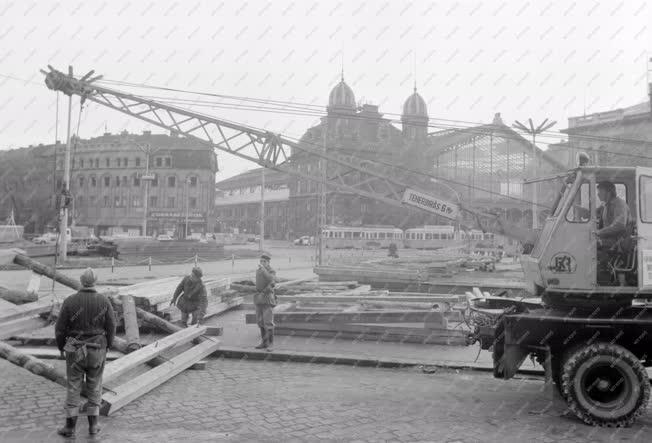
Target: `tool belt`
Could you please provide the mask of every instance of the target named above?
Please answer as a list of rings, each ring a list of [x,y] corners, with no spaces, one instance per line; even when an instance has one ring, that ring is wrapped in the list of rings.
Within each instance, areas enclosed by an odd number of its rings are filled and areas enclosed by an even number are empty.
[[[76,361],[85,359],[88,353],[88,348],[97,349],[102,349],[103,347],[101,344],[90,341],[90,340],[94,340],[100,336],[94,336],[84,340],[80,340],[74,337],[68,337],[65,345],[63,349],[67,354],[71,354]]]

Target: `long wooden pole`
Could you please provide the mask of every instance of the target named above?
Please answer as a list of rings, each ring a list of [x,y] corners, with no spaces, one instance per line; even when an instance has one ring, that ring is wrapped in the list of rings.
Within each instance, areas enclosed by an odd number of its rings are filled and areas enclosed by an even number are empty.
[[[43,377],[65,387],[67,383],[65,375],[58,371],[52,366],[35,357],[23,353],[16,348],[0,341],[0,357],[1,357],[18,366],[26,369],[35,374]]]

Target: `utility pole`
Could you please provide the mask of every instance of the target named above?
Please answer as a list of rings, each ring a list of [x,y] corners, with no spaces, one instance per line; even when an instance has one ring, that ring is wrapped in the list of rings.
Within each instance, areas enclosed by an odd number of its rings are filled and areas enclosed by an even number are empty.
[[[71,137],[72,98],[72,95],[69,95],[67,129],[67,141],[64,164],[64,185],[63,194],[61,199],[63,208],[60,215],[61,219],[59,226],[59,235],[60,249],[59,247],[60,260],[65,261],[67,258],[67,251],[68,241],[67,237],[68,223],[68,209],[67,204],[70,188]],[[72,66],[69,66],[69,74],[72,78]]]
[[[261,175],[260,212],[260,225],[259,232],[260,236],[259,241],[259,249],[262,254],[264,251],[264,247],[265,225],[265,167],[262,167],[261,171]]]
[[[319,184],[318,208],[317,233],[317,261],[320,266],[323,264],[323,252],[324,248],[323,229],[326,223],[327,216],[326,212],[327,208],[326,195],[326,188],[325,183],[327,176],[326,166],[327,162],[322,159],[318,159],[318,164],[320,167],[321,180]],[[325,117],[323,140],[323,150],[325,154],[327,151],[328,117]]]
[[[532,161],[534,174],[535,178],[539,175],[540,159],[536,145],[536,136],[556,125],[556,121],[548,122],[547,118],[537,127],[535,129],[532,119],[528,119],[529,127],[516,120],[512,126],[514,128],[528,133],[532,138]],[[538,220],[537,212],[538,202],[537,203],[538,196],[538,183],[533,183],[532,202],[532,229],[538,229]],[[509,190],[509,181],[507,186]]]
[[[189,186],[190,178],[186,178],[185,183],[185,197],[186,202],[185,221],[185,229],[184,240],[187,239],[188,235],[189,209],[189,194],[188,190]]]
[[[138,145],[138,149],[145,153],[145,174],[141,176],[141,180],[145,182],[144,197],[143,206],[144,210],[142,226],[142,236],[147,236],[147,222],[148,214],[149,194],[149,190],[150,182],[154,180],[154,175],[150,175],[149,171],[149,167],[150,155],[159,149],[152,150],[151,145]]]

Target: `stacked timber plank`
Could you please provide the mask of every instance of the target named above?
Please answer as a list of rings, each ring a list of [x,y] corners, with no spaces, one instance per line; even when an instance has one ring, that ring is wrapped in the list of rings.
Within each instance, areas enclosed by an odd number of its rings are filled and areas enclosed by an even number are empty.
[[[278,295],[279,305],[274,308],[276,325],[275,330],[278,335],[284,335],[306,337],[328,337],[352,340],[364,340],[426,344],[465,345],[470,331],[461,325],[462,319],[461,310],[465,309],[466,296],[402,293],[391,293],[385,290],[373,291],[366,285],[361,285],[354,289],[336,292],[320,292],[319,282],[315,282],[311,292],[300,295]],[[247,314],[246,323],[251,324],[255,323],[255,315]],[[341,287],[345,285],[332,282],[330,287]]]

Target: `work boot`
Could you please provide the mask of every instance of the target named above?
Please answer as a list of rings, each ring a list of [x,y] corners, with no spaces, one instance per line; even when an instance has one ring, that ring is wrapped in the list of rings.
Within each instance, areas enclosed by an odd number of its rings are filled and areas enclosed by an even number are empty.
[[[265,329],[263,328],[258,328],[260,329],[261,337],[261,343],[254,348],[256,349],[263,349],[267,347],[267,342]]]
[[[267,332],[267,350],[268,352],[272,352],[273,350],[274,330],[273,329],[269,329]]]
[[[77,417],[76,416],[74,417],[70,417],[66,418],[66,423],[64,427],[60,428],[57,430],[57,434],[67,438],[76,436],[75,435],[75,430],[77,421]]]
[[[95,435],[99,433],[101,429],[98,424],[98,416],[96,415],[88,415],[87,418],[88,418],[89,428],[89,434],[91,435]]]

